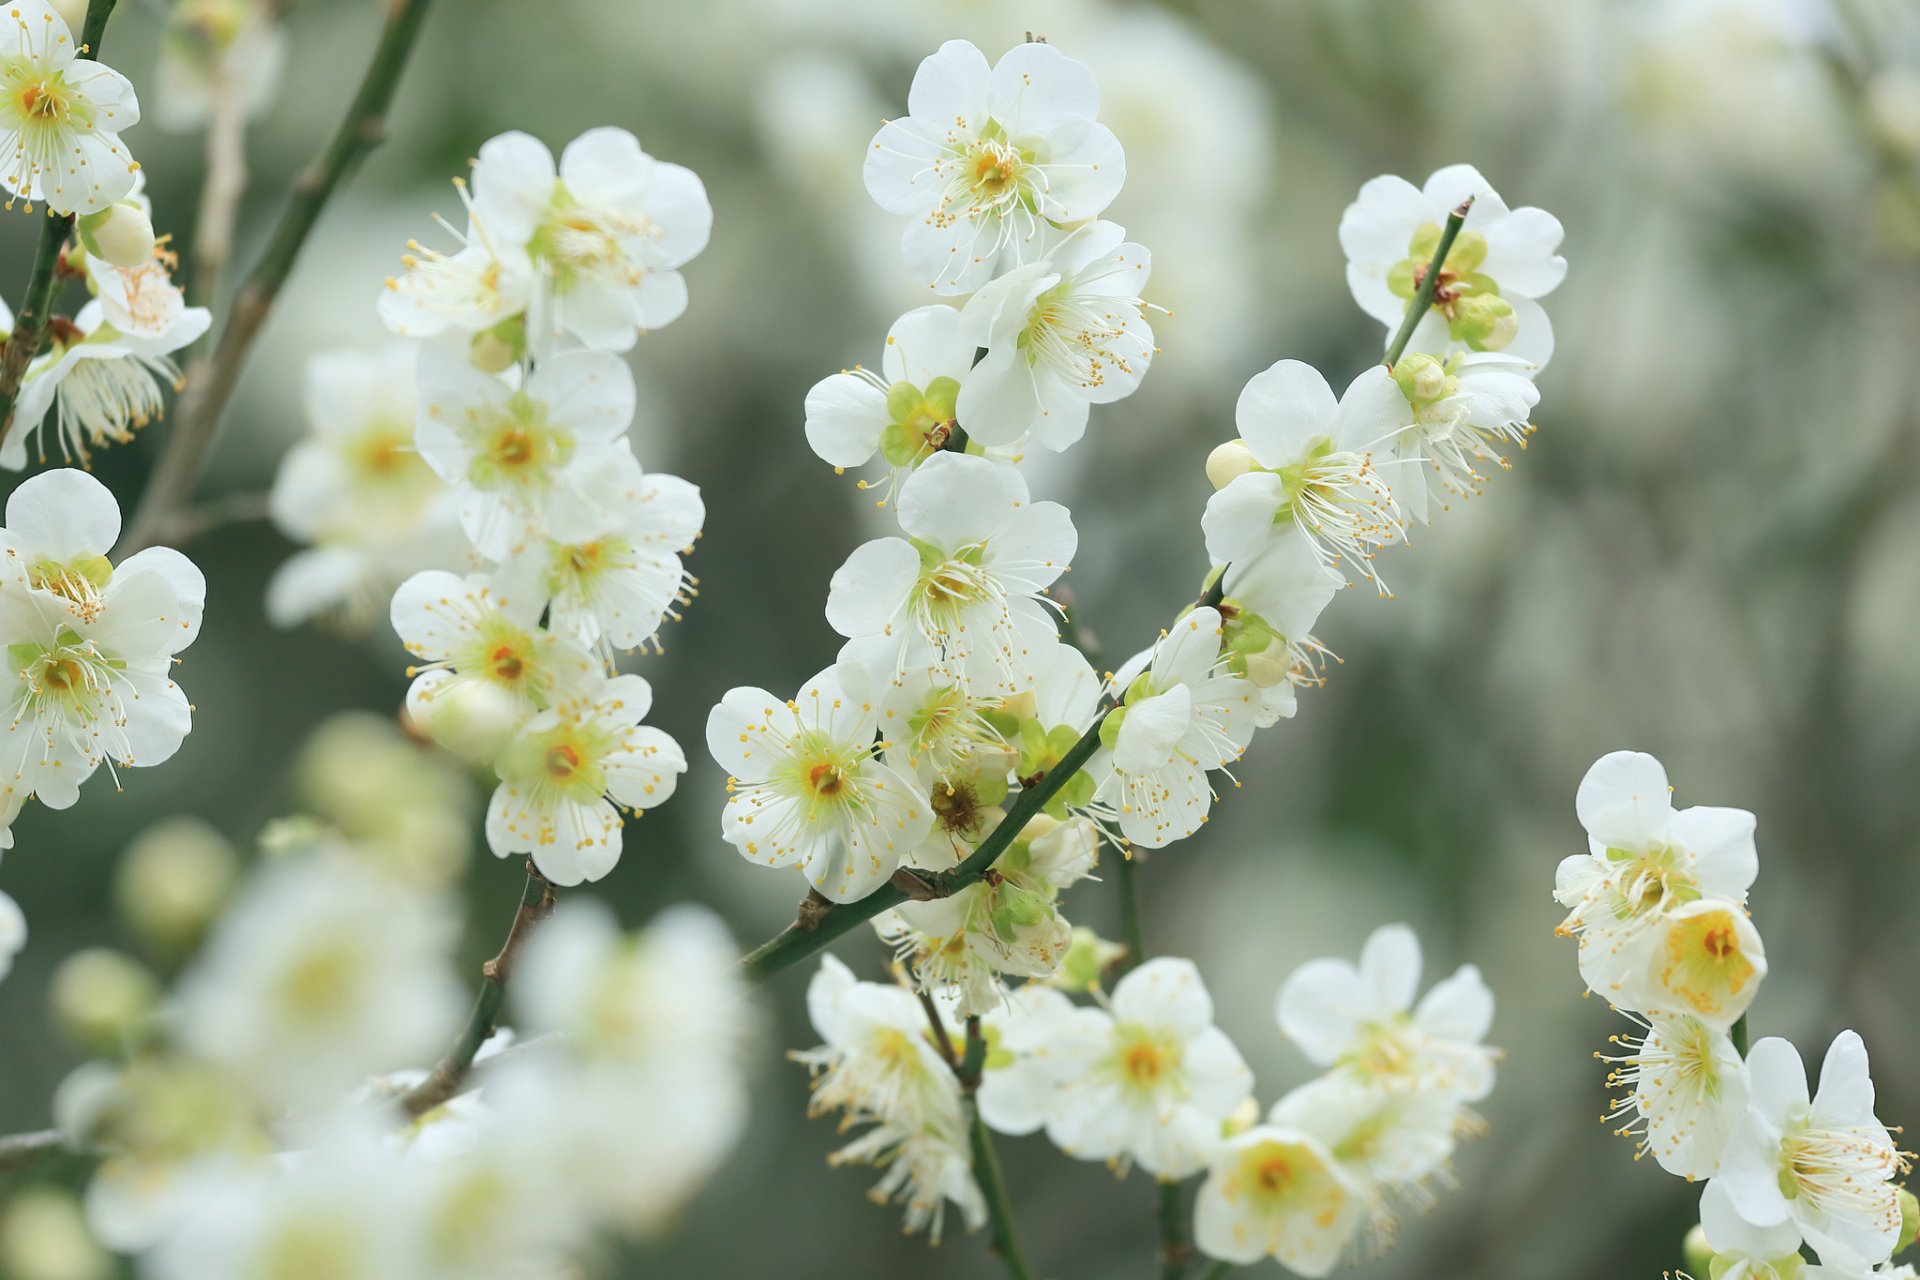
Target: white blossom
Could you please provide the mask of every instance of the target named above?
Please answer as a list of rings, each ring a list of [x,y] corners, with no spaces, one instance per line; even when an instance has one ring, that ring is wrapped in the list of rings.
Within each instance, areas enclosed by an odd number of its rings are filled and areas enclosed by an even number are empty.
[[[8,66],[8,92],[0,98],[0,185],[13,195],[45,202],[55,214],[82,214],[102,210],[132,190],[137,167],[120,141],[118,133],[140,122],[140,109],[131,84],[124,76],[98,62],[78,56],[76,35],[45,0],[15,0],[0,27],[0,59]]]

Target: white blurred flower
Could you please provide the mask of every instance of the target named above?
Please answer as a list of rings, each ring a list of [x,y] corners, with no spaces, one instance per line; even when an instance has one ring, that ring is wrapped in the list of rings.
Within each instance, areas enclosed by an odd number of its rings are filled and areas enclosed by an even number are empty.
[[[1385,368],[1374,365],[1355,379],[1337,401],[1325,379],[1309,365],[1284,359],[1251,379],[1236,402],[1236,422],[1252,462],[1209,499],[1202,521],[1208,553],[1215,563],[1230,563],[1254,556],[1290,526],[1298,529],[1328,567],[1341,560],[1386,593],[1373,564],[1374,549],[1392,542],[1403,533],[1402,515],[1386,465],[1392,461],[1392,441],[1403,425],[1407,404]]]
[[[1415,1005],[1421,973],[1421,945],[1406,925],[1386,925],[1374,931],[1363,948],[1359,965],[1333,958],[1310,960],[1288,977],[1276,1000],[1276,1016],[1281,1028],[1309,1060],[1355,1082],[1380,1088],[1426,1090],[1470,1102],[1482,1099],[1492,1090],[1497,1051],[1482,1044],[1494,1013],[1494,1001],[1475,967],[1468,964],[1435,986]]]
[[[205,307],[182,307],[156,332],[122,332],[110,322],[105,301],[96,299],[87,303],[71,321],[51,325],[52,346],[29,364],[22,383],[12,429],[0,451],[0,467],[17,470],[28,464],[28,439],[35,440],[41,461],[47,458],[44,436],[48,411],[55,411],[54,431],[64,460],[87,465],[94,449],[132,441],[134,431],[165,413],[163,387],[179,390],[182,374],[171,355],[199,339],[210,326],[210,314]]]
[[[971,693],[1018,693],[1033,686],[1032,657],[1057,637],[1056,625],[1041,597],[1068,568],[1078,540],[1067,509],[1056,502],[1032,502],[1024,479],[1012,466],[950,452],[927,459],[901,487],[896,508],[905,538],[878,538],[857,548],[833,576],[825,613],[832,627],[850,640],[841,657],[856,661],[871,652],[872,667],[897,673],[905,669],[915,639],[922,641],[940,672]]]
[[[169,12],[154,73],[154,123],[169,132],[188,132],[206,123],[217,88],[234,93],[247,117],[258,116],[270,105],[282,83],[287,40],[272,0],[180,0]]]
[[[538,279],[528,318],[529,336],[539,343],[567,331],[591,348],[618,353],[632,348],[642,331],[667,325],[686,309],[687,289],[679,269],[706,247],[713,216],[702,182],[690,169],[651,158],[626,129],[605,127],[588,130],[568,144],[557,167],[545,144],[525,133],[509,132],[482,145],[472,178],[474,216],[494,236],[530,253]]]
[[[991,69],[978,49],[965,41],[949,41],[920,64],[908,96],[909,116],[888,121],[874,137],[865,164],[866,189],[885,210],[911,218],[901,244],[909,270],[940,294],[970,294],[1004,267],[1030,260],[1047,225],[1076,223],[1098,215],[1120,190],[1125,178],[1125,156],[1110,130],[1096,121],[1099,93],[1090,70],[1043,42],[1016,46]]]
[[[0,890],[0,981],[4,979],[10,971],[16,957],[25,946],[28,936],[27,920],[14,898]]]
[[[1202,1168],[1220,1145],[1223,1123],[1251,1093],[1252,1075],[1232,1042],[1213,1025],[1213,1003],[1192,961],[1164,957],[1146,961],[1116,984],[1108,1008],[1079,1008],[1053,1026],[1043,1051],[1058,1073],[1059,1086],[1046,1126],[1049,1138],[1071,1157],[1137,1164],[1159,1178],[1181,1178]]]
[[[26,201],[42,200],[58,214],[90,213],[105,208],[132,189],[137,168],[117,134],[139,122],[140,108],[129,80],[96,61],[77,57],[77,37],[45,0],[17,0],[0,23],[0,59],[8,66],[8,92],[0,98],[0,184]]]
[[[1058,1096],[1060,1072],[1045,1049],[1060,1024],[1073,1013],[1075,1006],[1061,990],[1035,983],[1008,990],[1004,999],[982,1014],[982,1031],[988,1048],[975,1101],[981,1121],[996,1131],[1013,1135],[1031,1134],[1044,1127]]]
[[[277,625],[290,626],[327,611],[355,623],[387,603],[395,587],[413,573],[427,568],[451,568],[464,561],[466,544],[459,529],[452,492],[425,463],[413,447],[416,349],[394,342],[375,351],[340,350],[316,353],[307,363],[304,407],[309,431],[281,459],[269,497],[269,512],[275,526],[291,539],[308,544],[277,570],[267,589],[268,613]]]
[[[1271,1255],[1296,1274],[1312,1278],[1328,1275],[1348,1250],[1364,1219],[1366,1190],[1336,1162],[1321,1142],[1297,1130],[1262,1124],[1218,1143],[1195,1203],[1194,1243],[1206,1255],[1239,1265],[1249,1265]]]
[[[485,832],[496,856],[527,853],[546,878],[563,887],[603,878],[618,861],[622,848],[623,812],[640,813],[670,798],[687,763],[678,745],[663,731],[640,723],[652,704],[651,686],[638,675],[622,675],[606,680],[588,692],[532,716],[503,748],[495,765],[501,780],[488,807]]]
[[[449,965],[454,923],[437,899],[373,872],[354,860],[316,853],[290,856],[257,872],[178,986],[173,1020],[183,1044],[195,1053],[234,1072],[263,1100],[306,1107],[338,1098],[369,1075],[437,1056],[462,1019],[468,996]]]
[[[1713,1186],[1721,1189],[1738,1218],[1756,1228],[1793,1228],[1829,1266],[1872,1267],[1888,1259],[1902,1227],[1899,1189],[1891,1180],[1907,1166],[1886,1126],[1875,1115],[1875,1093],[1864,1044],[1856,1032],[1844,1031],[1831,1043],[1821,1067],[1818,1091],[1810,1097],[1804,1065],[1794,1045],[1780,1038],[1762,1039],[1749,1052],[1750,1102],[1726,1147]]]
[[[502,560],[538,535],[569,543],[594,537],[605,514],[592,501],[596,477],[631,450],[624,438],[635,413],[635,387],[630,369],[616,357],[593,351],[568,351],[544,361],[516,389],[436,346],[422,348],[419,370],[420,407],[414,440],[423,459],[458,493],[460,524],[482,556]]]
[[[1189,836],[1206,821],[1214,796],[1206,772],[1237,762],[1254,733],[1259,702],[1254,685],[1225,671],[1220,656],[1222,625],[1219,610],[1203,606],[1182,617],[1154,649],[1124,665],[1113,682],[1124,691],[1123,702],[1100,724],[1102,751],[1088,767],[1099,782],[1098,799],[1117,811],[1120,829],[1129,841],[1152,849]]]
[[[1385,325],[1389,338],[1398,329],[1438,247],[1444,224],[1453,210],[1471,196],[1474,202],[1444,264],[1429,313],[1418,324],[1408,349],[1442,355],[1457,349],[1500,351],[1544,368],[1553,352],[1552,327],[1537,300],[1551,293],[1566,275],[1566,261],[1556,253],[1564,234],[1558,219],[1533,206],[1511,211],[1481,173],[1466,164],[1436,170],[1422,189],[1391,175],[1368,181],[1342,217],[1339,238],[1348,259],[1348,281],[1358,306]]]
[[[865,694],[843,687],[841,670],[827,669],[808,681],[794,701],[781,700],[763,689],[742,687],[730,690],[710,714],[705,735],[711,756],[730,773],[729,796],[722,811],[722,835],[747,859],[777,868],[798,864],[814,888],[836,902],[857,901],[889,878],[904,857],[932,828],[933,816],[915,780],[873,756],[878,710]]]
[[[1581,781],[1575,810],[1589,835],[1590,853],[1565,858],[1557,870],[1555,898],[1570,910],[1558,931],[1578,938],[1580,973],[1591,989],[1622,1008],[1691,1015],[1723,1031],[1746,1010],[1767,970],[1763,946],[1742,905],[1758,869],[1751,812],[1702,805],[1675,811],[1664,767],[1646,753],[1613,752],[1596,762]]]
[[[962,428],[984,445],[1011,446],[1028,437],[1053,452],[1065,450],[1083,436],[1092,404],[1119,401],[1137,389],[1156,351],[1142,296],[1152,267],[1147,249],[1127,241],[1123,227],[1099,220],[1035,250],[1036,259],[987,282],[963,309],[964,333],[987,353],[962,382],[956,404]]]

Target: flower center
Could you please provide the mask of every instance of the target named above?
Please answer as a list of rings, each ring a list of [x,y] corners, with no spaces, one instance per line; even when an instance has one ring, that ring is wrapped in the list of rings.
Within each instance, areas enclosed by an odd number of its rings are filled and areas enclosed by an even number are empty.
[[[1690,916],[1671,927],[1666,939],[1666,963],[1661,980],[1690,1007],[1701,1013],[1714,1013],[1735,1000],[1755,977],[1756,965],[1744,954],[1731,909],[1720,909]]]
[[[16,101],[22,118],[30,123],[59,124],[67,120],[72,111],[72,104],[66,93],[64,83],[57,76],[27,83],[16,91]]]
[[[579,750],[571,744],[562,743],[549,747],[545,756],[547,772],[555,778],[564,781],[570,779],[578,770],[581,763],[581,756]]]
[[[831,798],[840,794],[846,783],[845,776],[839,765],[829,762],[815,763],[808,772],[808,784],[816,795],[825,798]]]
[[[527,663],[519,645],[510,643],[497,646],[490,655],[490,668],[496,679],[509,682],[518,681],[526,672]]]
[[[1116,1045],[1112,1062],[1122,1082],[1130,1091],[1154,1096],[1170,1090],[1185,1094],[1182,1043],[1169,1033],[1134,1023],[1120,1023],[1115,1027]]]

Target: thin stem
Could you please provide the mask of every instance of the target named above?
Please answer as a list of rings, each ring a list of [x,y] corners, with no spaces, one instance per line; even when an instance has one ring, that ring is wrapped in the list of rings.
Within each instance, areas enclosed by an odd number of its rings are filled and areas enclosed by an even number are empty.
[[[0,1172],[23,1167],[44,1156],[66,1149],[65,1135],[57,1128],[0,1137]]]
[[[1201,1274],[1200,1280],[1221,1280],[1230,1273],[1234,1265],[1226,1261],[1217,1261]]]
[[[962,1061],[955,1051],[951,1036],[929,989],[916,980],[913,986],[928,1019],[934,1047],[950,1069],[958,1076],[962,1070]]]
[[[1742,1058],[1747,1057],[1749,1050],[1749,1027],[1747,1014],[1743,1014],[1732,1027],[1730,1033],[1730,1038],[1733,1045]]]
[[[1122,848],[1116,876],[1118,890],[1121,937],[1127,953],[1119,959],[1116,967],[1119,973],[1126,973],[1146,958],[1141,910],[1136,879],[1138,869],[1130,851]]]
[[[1470,196],[1449,214],[1434,255],[1410,302],[1404,319],[1387,351],[1383,362],[1390,368],[1401,358],[1416,328],[1430,310],[1447,256],[1473,204],[1474,197]]]
[[[969,1114],[969,1135],[974,1177],[988,1209],[990,1248],[1015,1280],[1031,1280],[1032,1275],[1022,1255],[1015,1231],[1013,1212],[1002,1169],[989,1132],[981,1118],[973,1094],[978,1084],[978,1071],[986,1056],[986,1046],[978,1017],[967,1019],[967,1038],[963,1069],[972,1073],[961,1077]]]
[[[39,351],[50,316],[59,262],[75,220],[73,215],[56,215],[49,209],[41,228],[41,236],[15,322],[0,359],[0,445],[11,429],[19,391],[28,365]],[[80,38],[80,48],[97,61],[106,23],[118,0],[90,0]]]
[[[238,290],[214,354],[189,387],[178,408],[176,428],[132,520],[122,555],[150,545],[172,511],[185,502],[198,478],[252,346],[324,208],[352,166],[383,139],[387,114],[403,70],[416,42],[431,0],[390,0],[380,41],[347,115],[321,154],[293,185],[293,196],[262,256]]]
[[[1162,1181],[1158,1183],[1161,1244],[1160,1256],[1162,1280],[1182,1280],[1192,1256],[1192,1247],[1187,1234],[1181,1184],[1176,1181]]]
[[[223,57],[213,69],[210,89],[206,171],[195,225],[193,245],[195,299],[206,306],[216,304],[222,276],[231,254],[237,206],[245,191],[248,178],[245,150],[245,99],[238,77]]]
[[[890,882],[865,898],[851,903],[816,905],[810,897],[802,918],[742,959],[748,983],[755,985],[818,953],[854,927],[908,900],[908,892]],[[1006,816],[969,857],[953,869],[926,879],[934,897],[948,896],[978,881],[1060,788],[1087,763],[1099,747],[1099,730],[1107,712],[1102,711],[1056,766],[1019,793]]]
[[[457,1096],[481,1047],[494,1033],[514,962],[527,936],[554,908],[554,889],[528,858],[526,883],[506,938],[498,954],[482,966],[483,982],[467,1025],[449,1053],[436,1064],[422,1082],[399,1099],[408,1117],[419,1117]]]

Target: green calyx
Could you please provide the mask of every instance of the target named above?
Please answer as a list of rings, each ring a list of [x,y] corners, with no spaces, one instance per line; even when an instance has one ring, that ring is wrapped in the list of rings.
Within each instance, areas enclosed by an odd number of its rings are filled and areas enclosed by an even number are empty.
[[[923,389],[903,381],[892,384],[887,393],[888,424],[883,428],[880,439],[880,452],[890,466],[909,467],[943,446],[951,434],[955,422],[959,382],[953,378],[941,377],[933,380]]]
[[[1446,318],[1451,338],[1476,350],[1498,351],[1510,343],[1517,328],[1512,307],[1501,297],[1497,281],[1480,271],[1489,250],[1483,234],[1465,228],[1458,233],[1444,261],[1432,295],[1432,305]],[[1387,283],[1391,292],[1412,305],[1443,235],[1441,225],[1423,222],[1410,239],[1408,255],[1388,270]]]
[[[1912,1191],[1903,1186],[1899,1190],[1899,1198],[1901,1213],[1901,1227],[1894,1252],[1901,1253],[1913,1245],[1920,1234],[1920,1202]]]
[[[1027,719],[1020,724],[1017,736],[1008,733],[1008,741],[1017,741],[1019,746],[1018,775],[1024,778],[1033,778],[1053,771],[1068,751],[1078,742],[1080,734],[1069,726],[1060,726],[1048,731],[1037,720]],[[1043,808],[1042,812],[1059,821],[1066,820],[1070,810],[1091,803],[1095,789],[1094,781],[1083,769],[1067,780]],[[1117,711],[1109,714],[1102,727],[1102,737],[1105,742],[1105,724],[1118,715]]]

